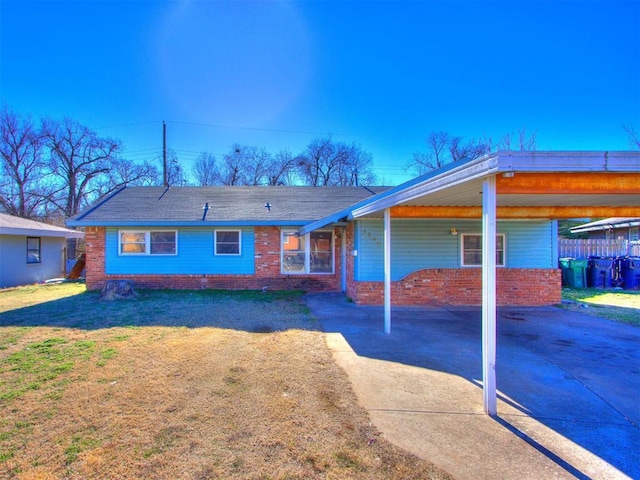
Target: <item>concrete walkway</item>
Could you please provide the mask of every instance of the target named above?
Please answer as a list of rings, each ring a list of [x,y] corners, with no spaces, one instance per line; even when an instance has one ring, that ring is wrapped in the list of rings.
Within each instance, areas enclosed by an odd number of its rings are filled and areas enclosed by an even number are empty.
[[[499,310],[497,363],[498,417],[492,418],[483,413],[482,386],[481,317],[480,308],[456,309],[401,307],[392,309],[392,330],[390,335],[383,334],[383,307],[355,306],[339,294],[311,294],[306,297],[308,306],[319,319],[338,364],[347,372],[360,403],[367,409],[373,422],[388,440],[421,457],[430,460],[459,479],[546,479],[550,478],[611,479],[640,478],[640,328],[623,325],[553,307],[532,309],[508,308]]]

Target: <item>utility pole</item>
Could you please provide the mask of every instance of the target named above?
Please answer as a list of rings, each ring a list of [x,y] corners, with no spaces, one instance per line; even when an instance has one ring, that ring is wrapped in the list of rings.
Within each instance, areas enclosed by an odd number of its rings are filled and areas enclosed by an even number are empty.
[[[167,165],[167,159],[166,136],[166,124],[164,120],[163,123],[163,186],[166,187],[168,186]]]

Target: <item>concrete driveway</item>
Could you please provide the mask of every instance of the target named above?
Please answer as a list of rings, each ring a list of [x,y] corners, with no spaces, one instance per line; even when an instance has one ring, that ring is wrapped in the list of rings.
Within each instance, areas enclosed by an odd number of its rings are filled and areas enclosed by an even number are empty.
[[[320,321],[336,360],[348,374],[360,403],[369,411],[372,421],[388,440],[421,457],[432,461],[459,479],[515,479],[568,478],[595,479],[640,478],[640,329],[557,308],[504,308],[499,311],[497,364],[498,416],[493,418],[483,414],[482,386],[481,309],[397,307],[392,309],[392,330],[390,335],[383,334],[383,307],[355,306],[339,294],[313,294],[306,297],[308,305]]]

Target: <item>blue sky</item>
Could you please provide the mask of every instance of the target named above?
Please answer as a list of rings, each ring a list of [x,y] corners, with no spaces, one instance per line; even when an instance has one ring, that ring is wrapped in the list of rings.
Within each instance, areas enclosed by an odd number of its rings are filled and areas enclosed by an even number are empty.
[[[355,142],[373,154],[377,174],[387,185],[407,180],[405,166],[414,152],[425,150],[424,137],[435,129],[470,138],[487,136],[497,141],[507,132],[536,131],[539,150],[627,150],[627,137],[620,125],[630,123],[640,130],[640,1],[420,2],[340,1],[268,2],[183,0],[179,1],[139,0],[50,1],[0,0],[0,98],[16,111],[34,116],[73,117],[103,135],[121,138],[131,159],[156,159],[162,150],[162,120],[168,123],[168,144],[186,166],[202,151],[223,155],[233,143],[263,146],[274,152],[284,147],[296,153],[317,136],[331,133],[337,141]]]

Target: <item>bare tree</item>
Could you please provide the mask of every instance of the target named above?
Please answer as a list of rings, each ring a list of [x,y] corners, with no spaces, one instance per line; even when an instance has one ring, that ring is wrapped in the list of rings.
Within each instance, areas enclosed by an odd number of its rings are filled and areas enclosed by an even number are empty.
[[[440,131],[431,131],[424,140],[427,146],[427,151],[414,153],[412,161],[406,166],[418,175],[422,175],[428,172],[442,167],[453,162],[463,160],[473,159],[488,153],[490,147],[485,141],[472,139],[466,142],[464,141],[463,137],[450,135],[448,132]]]
[[[105,175],[101,175],[97,180],[100,195],[105,195],[125,186],[149,186],[158,185],[162,180],[158,168],[150,162],[146,161],[141,164],[122,157],[114,157],[109,164],[109,172]]]
[[[48,193],[45,181],[45,166],[42,136],[30,117],[20,115],[12,111],[5,104],[0,112],[0,207],[9,214],[26,218],[34,218],[45,213]]]
[[[373,158],[369,152],[365,151],[355,144],[352,144],[348,146],[347,152],[348,154],[347,161],[338,165],[332,184],[342,186],[372,185],[376,183],[376,177],[372,170]]]
[[[231,186],[246,184],[246,173],[247,167],[246,163],[245,150],[247,148],[238,144],[231,145],[231,147],[229,152],[223,156],[222,163],[219,170],[221,184]]]
[[[172,150],[167,150],[167,184],[170,186],[185,186],[189,184],[189,182],[185,172],[179,160],[178,156],[176,152]]]
[[[57,191],[50,197],[50,201],[66,216],[70,217],[78,213],[80,209],[95,199],[100,193],[98,177],[108,174],[110,163],[120,151],[121,147],[119,140],[100,137],[87,127],[72,119],[66,117],[59,121],[48,119],[42,121],[42,134],[50,155],[49,168],[58,185]]]
[[[425,139],[427,146],[427,153],[414,152],[412,166],[420,175],[428,171],[443,167],[449,160],[447,156],[447,149],[450,137],[447,132],[437,131],[431,131]]]
[[[452,161],[469,160],[477,158],[489,152],[486,145],[474,139],[467,142],[463,142],[463,137],[451,136],[449,144],[449,153]]]
[[[197,186],[212,186],[220,183],[220,175],[218,171],[216,159],[213,154],[206,152],[202,152],[196,160],[192,169],[192,175]]]
[[[289,150],[284,149],[277,152],[274,156],[268,174],[268,185],[272,186],[283,185],[289,185],[295,182],[294,176],[295,172],[294,171],[296,163],[296,159]]]
[[[360,146],[353,144],[349,145],[341,142],[334,142],[329,136],[313,140],[297,158],[298,162],[298,174],[306,185],[317,186],[340,185],[356,185],[359,177],[364,181],[374,181],[375,177],[372,170],[372,158],[370,154],[362,150]]]
[[[243,161],[245,168],[243,183],[247,185],[265,185],[269,183],[269,175],[273,162],[273,158],[271,154],[263,148],[253,146],[245,147],[242,147],[240,155],[244,157]]]
[[[632,149],[636,150],[640,150],[640,136],[635,130],[632,124],[624,124],[622,127],[628,135],[628,141]]]
[[[511,132],[504,135],[502,140],[498,146],[499,149],[506,150],[535,151],[537,146],[536,135],[537,137],[537,131],[535,131],[531,134],[527,134],[526,129],[523,128],[518,130],[517,137]]]

